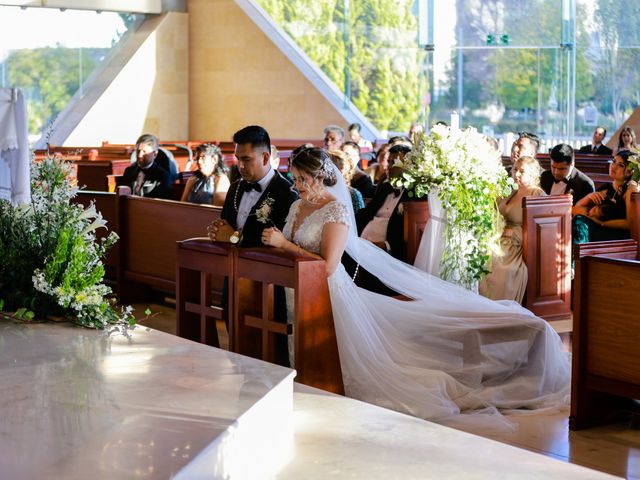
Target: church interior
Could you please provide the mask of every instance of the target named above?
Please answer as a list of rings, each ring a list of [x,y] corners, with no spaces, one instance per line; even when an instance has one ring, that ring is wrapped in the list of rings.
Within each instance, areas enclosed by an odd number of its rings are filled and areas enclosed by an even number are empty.
[[[260,478],[640,479],[640,379],[635,289],[640,285],[640,193],[627,192],[627,237],[572,244],[575,192],[556,180],[549,195],[523,198],[520,253],[523,290],[517,306],[548,323],[569,359],[571,377],[562,406],[527,410],[489,407],[470,423],[462,417],[440,423],[350,397],[342,367],[323,257],[269,251],[270,247],[234,245],[239,226],[225,243],[216,241],[211,229],[231,201],[238,213],[238,187],[219,201],[210,192],[205,203],[190,199],[207,155],[217,155],[226,175],[245,180],[235,134],[248,125],[262,125],[270,135],[272,170],[296,186],[290,165],[301,145],[330,151],[331,131],[358,132],[350,141],[357,150],[354,167],[377,188],[380,151],[406,156],[418,141],[408,128],[473,127],[492,140],[507,171],[520,168],[512,145],[534,136],[536,165],[550,171],[562,162],[553,154],[555,144],[570,146],[572,167],[587,175],[593,192],[612,184],[625,130],[631,139],[640,128],[634,73],[614,82],[593,64],[611,62],[601,21],[606,2],[599,0],[525,1],[414,0],[371,2],[284,0],[0,0],[0,17],[11,18],[16,30],[0,35],[0,206],[45,198],[23,175],[28,197],[12,197],[18,184],[12,158],[68,160],[79,190],[70,205],[99,211],[95,236],[105,244],[110,230],[119,237],[99,269],[111,290],[104,296],[131,307],[136,321],[83,328],[53,314],[43,322],[32,320],[38,303],[19,304],[22,293],[7,266],[0,269],[0,377],[3,381],[0,432],[0,479]],[[89,31],[75,34],[87,47],[24,46],[7,40],[44,27],[26,15],[37,12],[67,16],[74,12],[115,20],[120,31],[99,48],[91,44]],[[142,174],[127,185],[125,172],[145,158],[146,133],[177,167],[163,198],[145,198]],[[427,202],[407,201],[398,213],[402,261],[415,266],[429,223],[439,218]],[[499,342],[511,349],[523,341],[517,333],[489,330],[455,342],[463,358],[487,354]],[[57,74],[40,85],[29,79],[48,76],[35,63],[59,62],[74,80]],[[532,27],[549,18],[557,21],[544,38],[524,35],[529,7]],[[9,223],[0,218],[0,257],[20,256],[10,248]],[[280,287],[286,287],[289,323],[277,320]],[[616,61],[637,62],[637,48],[626,45]],[[69,89],[63,102],[52,101],[56,83]],[[25,129],[6,122],[13,106]],[[4,141],[13,134],[26,149]],[[86,269],[78,278],[93,277],[97,270]],[[611,100],[603,93],[608,88],[619,96]],[[384,235],[381,248],[393,255]],[[70,55],[52,56],[57,47]],[[285,360],[278,356],[286,340]],[[53,267],[42,266],[43,279]],[[600,128],[607,137],[595,141]]]

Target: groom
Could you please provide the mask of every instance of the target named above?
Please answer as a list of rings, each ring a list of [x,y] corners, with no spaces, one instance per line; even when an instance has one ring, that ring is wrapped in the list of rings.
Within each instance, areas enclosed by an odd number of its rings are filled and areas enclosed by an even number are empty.
[[[209,227],[209,237],[214,241],[234,243],[242,247],[256,247],[263,246],[261,239],[263,230],[274,226],[282,230],[291,205],[298,197],[288,181],[270,166],[271,147],[270,138],[265,129],[259,126],[247,126],[234,134],[235,154],[241,179],[232,184],[227,194],[220,219],[213,222]],[[277,286],[274,290],[274,318],[286,322],[286,303],[284,289]],[[289,366],[288,346],[286,337],[278,335],[275,341],[275,361],[280,365]]]
[[[235,144],[235,154],[241,179],[232,184],[227,194],[220,219],[211,224],[209,236],[214,241],[235,243],[243,247],[255,247],[262,246],[261,236],[264,229],[275,226],[282,231],[290,206],[299,197],[287,180],[270,166],[271,143],[267,130],[259,126],[248,126],[235,133],[233,137]]]

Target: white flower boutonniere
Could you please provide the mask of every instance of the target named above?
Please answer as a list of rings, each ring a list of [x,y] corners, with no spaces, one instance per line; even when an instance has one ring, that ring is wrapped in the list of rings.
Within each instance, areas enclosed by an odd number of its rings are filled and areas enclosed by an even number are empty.
[[[273,198],[267,197],[261,204],[259,208],[255,212],[257,220],[261,223],[266,223],[270,220],[269,218],[274,200]]]

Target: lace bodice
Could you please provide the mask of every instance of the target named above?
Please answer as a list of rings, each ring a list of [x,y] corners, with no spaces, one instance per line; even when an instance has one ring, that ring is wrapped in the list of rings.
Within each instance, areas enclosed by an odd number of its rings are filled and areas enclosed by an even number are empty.
[[[308,215],[303,222],[298,225],[297,229],[292,239],[292,229],[296,221],[298,214],[301,200],[298,200],[291,205],[283,231],[284,237],[310,252],[320,254],[320,247],[324,225],[328,223],[341,223],[350,226],[348,210],[345,205],[337,201],[330,202]]]

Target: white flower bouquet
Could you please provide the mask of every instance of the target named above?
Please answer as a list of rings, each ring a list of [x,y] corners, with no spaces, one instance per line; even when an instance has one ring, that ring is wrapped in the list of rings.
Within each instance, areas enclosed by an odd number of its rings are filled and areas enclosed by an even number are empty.
[[[502,164],[500,155],[475,128],[469,128],[465,130],[453,129],[443,125],[436,125],[427,136],[422,136],[413,150],[397,165],[403,168],[403,175],[394,181],[395,185],[407,188],[410,196],[421,198],[435,191],[443,203],[446,216],[445,243],[441,264],[441,277],[470,288],[488,272],[490,255],[497,247],[503,226],[502,219],[497,207],[497,198],[507,196],[513,188],[513,182],[508,176]]]

